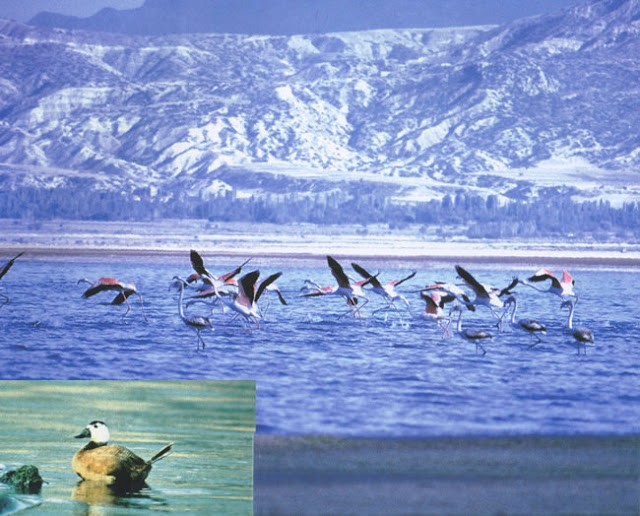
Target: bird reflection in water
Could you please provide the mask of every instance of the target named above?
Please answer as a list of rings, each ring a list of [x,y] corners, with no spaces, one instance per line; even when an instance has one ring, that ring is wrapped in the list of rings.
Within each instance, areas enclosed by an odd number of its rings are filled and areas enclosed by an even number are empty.
[[[113,506],[142,509],[147,508],[151,505],[155,506],[166,505],[166,500],[155,495],[151,489],[146,483],[137,490],[126,489],[108,484],[104,482],[96,481],[81,480],[75,486],[72,493],[72,500],[92,506]]]

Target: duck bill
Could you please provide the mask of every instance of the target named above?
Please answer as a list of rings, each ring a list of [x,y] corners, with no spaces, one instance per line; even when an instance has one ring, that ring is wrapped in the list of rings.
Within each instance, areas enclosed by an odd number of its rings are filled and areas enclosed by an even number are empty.
[[[90,432],[88,428],[85,428],[80,434],[73,436],[76,438],[86,438],[91,436]]]

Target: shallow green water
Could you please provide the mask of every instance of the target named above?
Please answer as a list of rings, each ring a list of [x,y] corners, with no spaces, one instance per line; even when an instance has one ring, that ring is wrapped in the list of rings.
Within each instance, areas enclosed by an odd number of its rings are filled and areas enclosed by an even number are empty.
[[[255,382],[251,381],[1,381],[0,386],[0,462],[10,468],[25,464],[37,465],[46,483],[38,496],[22,496],[23,500],[41,503],[28,514],[126,514],[147,511],[211,514],[252,514],[253,440],[255,429]],[[96,483],[80,482],[70,466],[73,455],[87,441],[73,438],[92,420],[102,420],[109,426],[112,444],[124,445],[146,460],[169,442],[174,442],[173,453],[155,464],[147,479],[148,486],[133,496],[120,497]]]

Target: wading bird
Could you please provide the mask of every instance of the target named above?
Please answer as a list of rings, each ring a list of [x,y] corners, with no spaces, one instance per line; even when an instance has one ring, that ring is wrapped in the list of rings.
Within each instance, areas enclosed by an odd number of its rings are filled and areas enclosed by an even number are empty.
[[[458,275],[463,281],[468,286],[475,292],[475,299],[470,303],[476,306],[486,306],[499,321],[501,323],[504,316],[505,312],[500,315],[495,311],[495,308],[504,308],[504,303],[500,297],[510,294],[512,289],[518,284],[519,280],[515,277],[507,288],[500,289],[482,284],[460,265],[456,265],[455,268]]]
[[[546,334],[546,326],[538,321],[533,319],[521,319],[516,322],[516,315],[518,308],[518,301],[515,296],[511,296],[505,300],[505,306],[507,307],[511,305],[513,307],[511,312],[510,323],[512,327],[521,329],[530,334],[533,339],[534,336],[537,340],[528,347],[531,348],[542,341],[538,334]]]
[[[205,350],[205,343],[200,331],[208,327],[214,328],[211,320],[207,317],[196,315],[192,315],[186,316],[183,307],[184,288],[188,285],[187,281],[178,276],[174,276],[172,286],[173,287],[179,288],[180,295],[179,293],[178,303],[179,315],[183,322],[188,326],[196,329],[197,335],[197,350],[202,343],[202,349]]]
[[[126,284],[115,278],[107,277],[101,277],[95,283],[85,278],[78,280],[77,284],[84,283],[90,284],[90,286],[82,295],[83,298],[89,298],[101,292],[114,291],[119,292],[110,304],[115,305],[120,305],[124,303],[128,306],[123,318],[127,315],[131,308],[128,299],[133,294],[137,295],[140,301],[141,306],[144,319],[147,321],[142,295],[138,292],[134,283],[130,283]]]
[[[218,293],[222,294],[226,293],[226,288],[231,287],[236,287],[237,283],[236,276],[241,273],[242,269],[251,259],[251,257],[234,269],[217,277],[208,271],[204,265],[204,261],[200,254],[194,250],[190,250],[190,260],[195,273],[191,275],[186,279],[189,284],[201,279],[205,284],[217,289]],[[212,292],[209,297],[215,296],[215,292]]]
[[[367,304],[368,300],[362,288],[365,285],[369,283],[372,279],[368,279],[352,283],[342,267],[333,257],[327,255],[327,261],[333,276],[337,283],[337,286],[322,287],[312,280],[305,280],[305,282],[300,295],[304,297],[310,297],[332,295],[344,297],[349,308],[349,312],[354,316],[361,316],[360,309]],[[363,299],[364,303],[359,306],[359,299]]]
[[[444,290],[430,290],[427,289],[420,291],[420,296],[425,302],[425,311],[423,315],[426,319],[435,321],[438,326],[443,330],[443,336],[451,336],[450,329],[451,317],[444,315],[444,308],[447,303],[453,302],[456,300],[455,296]]]
[[[190,300],[187,304],[188,307],[191,303],[205,300],[214,297],[214,304],[221,300],[221,296],[236,297],[238,292],[238,282],[231,276],[222,284],[214,284],[209,287],[201,289],[196,293],[190,296]],[[260,291],[259,299],[266,292],[267,306],[260,309],[261,314],[265,315],[270,305],[270,299],[267,293],[273,292],[277,295],[279,302],[283,305],[287,305],[287,302],[275,281],[283,273],[279,272],[263,281],[264,285]],[[250,260],[247,260],[239,267],[232,272],[234,275]],[[222,305],[224,313],[225,302]],[[228,289],[230,285],[234,289]]]
[[[454,284],[440,281],[436,281],[434,284],[425,286],[420,292],[422,296],[422,292],[439,292],[442,294],[452,296],[454,304],[460,307],[464,306],[471,311],[475,311],[476,307],[471,302],[471,300],[464,290]]]
[[[204,286],[191,296],[187,306],[195,302],[204,301],[214,297],[213,306],[219,301],[220,296],[228,296],[237,294],[238,283],[236,277],[241,272],[243,267],[252,259],[250,258],[234,269],[217,277],[208,271],[204,265],[204,261],[200,254],[194,250],[190,250],[190,261],[195,272],[189,276],[186,280],[189,285],[192,285],[198,281],[202,282]],[[221,310],[224,314],[224,303]]]
[[[270,300],[269,293],[274,292],[282,305],[286,305],[288,304],[281,291],[279,287],[274,281],[282,274],[277,272],[277,277],[267,283],[267,284],[263,289],[266,295],[267,302],[265,308],[260,310],[264,316],[270,306]],[[271,278],[269,276],[265,281],[265,282]]]
[[[144,487],[146,479],[154,463],[170,454],[173,443],[169,443],[153,456],[150,460],[146,461],[123,446],[109,445],[110,433],[104,422],[100,421],[93,421],[80,433],[74,438],[85,438],[90,437],[90,442],[77,452],[72,459],[72,467],[75,473],[84,480],[100,482],[129,491],[134,491]]]
[[[520,280],[521,283],[530,287],[540,292],[549,293],[556,295],[564,299],[567,297],[575,297],[574,289],[575,281],[569,272],[565,270],[562,274],[562,279],[558,279],[550,270],[544,268],[537,271],[536,273],[525,280]],[[547,289],[539,288],[533,284],[547,281],[551,281]]]
[[[366,280],[369,280],[370,290],[381,297],[387,302],[387,306],[382,309],[391,308],[398,309],[395,305],[395,301],[402,301],[408,309],[410,307],[409,303],[405,297],[395,291],[395,286],[396,287],[412,278],[416,275],[416,271],[414,271],[405,277],[397,280],[393,280],[383,285],[380,281],[361,266],[356,263],[352,263],[351,265],[356,272]]]
[[[6,263],[0,266],[0,279],[2,279],[10,269],[13,265],[16,260],[24,254],[24,252],[21,252],[15,256]],[[10,303],[10,298],[4,294],[0,294],[4,299],[3,303],[0,306],[0,308],[6,304]]]
[[[282,274],[282,271],[269,276],[258,285],[257,282],[260,272],[256,270],[242,276],[238,283],[238,293],[230,295],[232,301],[219,297],[225,304],[248,322],[253,323],[257,326],[264,315],[259,310],[258,302],[267,288],[275,282]]]
[[[561,308],[569,307],[570,309],[567,321],[567,327],[568,331],[578,343],[578,352],[580,349],[580,344],[583,344],[585,352],[586,354],[586,343],[595,343],[593,331],[585,327],[573,328],[573,321],[575,306],[577,304],[578,298],[574,299],[566,300],[562,303]]]
[[[482,356],[486,354],[486,350],[480,341],[493,338],[493,335],[488,331],[476,329],[462,329],[462,320],[463,310],[458,305],[453,309],[459,312],[456,329],[457,334],[468,340],[474,342],[476,346],[476,352],[479,348],[482,352]]]

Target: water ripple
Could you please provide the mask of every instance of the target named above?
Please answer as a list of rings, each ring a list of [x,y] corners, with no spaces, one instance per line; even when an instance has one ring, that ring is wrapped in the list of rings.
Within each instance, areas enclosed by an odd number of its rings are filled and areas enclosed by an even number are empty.
[[[176,293],[167,290],[172,276],[190,272],[187,257],[184,266],[129,260],[119,263],[23,261],[3,279],[4,292],[11,295],[12,303],[0,309],[0,378],[9,379],[257,379],[258,427],[272,433],[332,433],[348,435],[459,435],[467,433],[497,434],[522,432],[583,433],[631,433],[639,431],[640,411],[640,330],[634,298],[640,282],[637,273],[621,271],[573,270],[581,300],[576,311],[576,324],[589,326],[596,334],[596,344],[581,350],[563,328],[567,313],[559,310],[559,299],[522,288],[518,292],[522,315],[544,321],[549,329],[542,342],[530,349],[531,337],[516,329],[499,333],[486,309],[468,315],[468,325],[491,330],[496,336],[485,345],[486,355],[477,352],[474,344],[456,336],[442,339],[441,331],[427,321],[404,314],[367,311],[378,302],[372,298],[363,321],[342,317],[344,301],[334,298],[303,299],[295,296],[306,277],[333,281],[325,265],[287,268],[278,283],[288,297],[288,306],[271,303],[268,320],[258,332],[214,312],[214,331],[203,331],[206,349],[196,350],[196,333],[178,318]],[[95,278],[109,274],[135,281],[144,295],[148,322],[144,321],[136,300],[124,319],[125,307],[112,306],[105,300],[81,298],[82,288],[74,283],[81,277]],[[452,268],[424,268],[411,283],[401,287],[406,294],[436,279],[455,280]],[[485,281],[500,284],[506,277],[531,271],[495,271],[482,270]],[[602,291],[617,293],[608,307],[601,304]],[[52,285],[34,300],[32,284]],[[417,294],[408,295],[415,313],[423,308]],[[206,305],[189,306],[190,313],[208,314]],[[235,263],[215,263],[215,270],[229,270]],[[279,269],[271,260],[264,273]],[[18,273],[31,281],[20,283]]]

